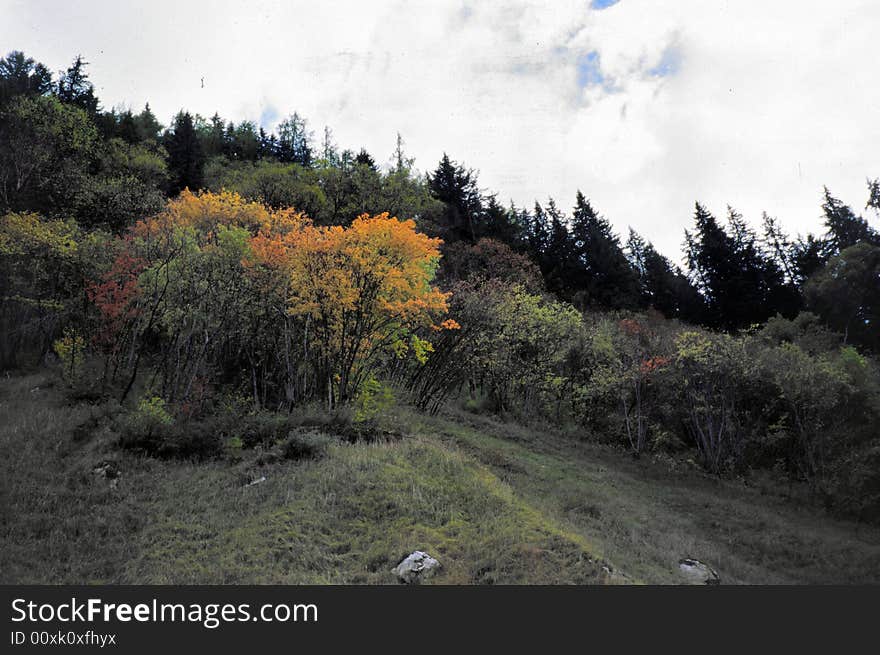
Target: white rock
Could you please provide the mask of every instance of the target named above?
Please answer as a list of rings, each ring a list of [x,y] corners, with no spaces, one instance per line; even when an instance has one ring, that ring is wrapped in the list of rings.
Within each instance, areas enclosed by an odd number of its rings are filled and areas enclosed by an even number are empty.
[[[706,564],[694,559],[686,558],[679,561],[679,569],[683,577],[691,584],[698,585],[702,584],[709,585],[720,584],[720,578],[717,572]]]
[[[421,579],[429,577],[440,565],[439,561],[422,551],[414,551],[396,566],[392,571],[396,574],[400,581],[409,584],[418,584]]]

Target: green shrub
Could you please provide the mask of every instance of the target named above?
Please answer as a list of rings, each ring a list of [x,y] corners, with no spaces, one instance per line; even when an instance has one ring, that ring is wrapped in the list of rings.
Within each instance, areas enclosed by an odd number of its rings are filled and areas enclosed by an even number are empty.
[[[121,447],[150,456],[165,458],[195,459],[200,460],[218,456],[222,451],[222,432],[218,427],[218,420],[176,422],[163,399],[151,396],[140,401],[136,410],[122,418],[119,425]]]
[[[330,439],[328,436],[315,430],[296,430],[291,432],[285,441],[282,446],[282,454],[285,459],[292,460],[317,459],[325,455]]]
[[[237,437],[241,442],[242,448],[252,448],[258,446],[269,447],[282,440],[290,429],[290,421],[286,415],[267,412],[258,412],[258,413],[242,416],[230,415],[230,424],[226,429],[231,437]]]
[[[371,378],[362,385],[355,404],[354,422],[359,424],[373,421],[392,407],[395,401],[393,391],[390,386]]]
[[[79,379],[85,360],[85,349],[86,343],[84,338],[75,328],[66,327],[62,337],[54,342],[53,349],[61,361],[62,369],[62,376],[68,384],[73,384]]]

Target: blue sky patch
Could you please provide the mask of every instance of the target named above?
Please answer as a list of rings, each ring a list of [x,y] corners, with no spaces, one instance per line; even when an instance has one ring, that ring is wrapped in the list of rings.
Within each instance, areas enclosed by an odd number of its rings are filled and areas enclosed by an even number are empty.
[[[262,128],[269,130],[273,129],[280,116],[278,110],[270,104],[264,107],[259,118],[259,123]]]
[[[578,84],[581,88],[592,86],[601,85],[606,81],[601,71],[600,58],[598,51],[591,51],[585,55],[580,56],[577,61],[577,80]]]
[[[620,0],[591,0],[591,8],[599,10],[604,9],[613,5],[617,3]]]
[[[679,51],[673,46],[669,46],[664,51],[659,62],[655,66],[648,70],[649,75],[656,77],[665,77],[675,74],[679,70],[681,63],[681,59]]]

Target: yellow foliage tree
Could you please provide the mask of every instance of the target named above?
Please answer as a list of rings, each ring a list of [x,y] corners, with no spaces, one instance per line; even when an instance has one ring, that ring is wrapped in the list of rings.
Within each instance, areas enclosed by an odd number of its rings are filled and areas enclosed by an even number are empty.
[[[319,377],[325,383],[328,406],[351,400],[366,379],[377,360],[390,353],[400,356],[411,350],[417,354],[431,347],[413,333],[418,327],[433,327],[436,319],[446,312],[448,295],[430,285],[440,258],[439,241],[417,232],[414,220],[401,221],[384,213],[375,216],[361,215],[348,228],[305,225],[300,229],[275,237],[263,233],[254,240],[252,251],[265,262],[281,262],[290,282],[287,313],[303,321],[305,338],[310,344]]]

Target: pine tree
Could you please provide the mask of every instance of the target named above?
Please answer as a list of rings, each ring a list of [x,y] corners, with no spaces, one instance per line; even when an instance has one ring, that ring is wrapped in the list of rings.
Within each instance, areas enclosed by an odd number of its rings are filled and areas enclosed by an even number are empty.
[[[532,215],[525,214],[525,218],[527,222],[527,241],[529,251],[533,260],[537,262],[542,262],[549,238],[549,234],[547,230],[546,216],[540,204],[536,201]]]
[[[377,171],[378,169],[375,160],[369,153],[365,148],[361,148],[356,157],[355,158],[355,165],[362,165],[367,167],[373,171]]]
[[[685,231],[686,251],[686,260],[695,284],[706,299],[709,314],[708,320],[711,325],[731,329],[741,325],[741,317],[737,316],[738,309],[733,297],[732,289],[738,274],[733,241],[718,223],[715,217],[698,202],[695,207],[694,232]]]
[[[57,96],[61,102],[77,106],[84,110],[91,116],[96,116],[99,103],[94,93],[94,87],[84,69],[89,64],[83,60],[82,56],[78,55],[72,64],[58,81]]]
[[[638,308],[641,298],[638,277],[623,251],[618,237],[614,234],[610,223],[596,212],[582,193],[578,190],[572,220],[572,235],[575,264],[573,268],[575,283],[587,304],[607,308]]]
[[[325,126],[321,149],[322,153],[322,163],[324,166],[335,167],[339,166],[339,155],[337,147],[333,139],[331,127]]]
[[[546,210],[546,220],[549,227],[547,243],[543,253],[541,269],[545,277],[547,288],[564,300],[572,300],[578,289],[575,282],[576,253],[573,240],[567,224],[567,219],[557,207],[552,197],[548,202]]]
[[[729,330],[735,330],[762,322],[778,313],[791,318],[796,313],[800,305],[797,288],[792,282],[786,282],[784,273],[770,252],[762,249],[755,233],[740,214],[732,208],[728,208],[727,229],[723,228],[712,215],[698,203],[696,207],[694,233],[686,231],[687,262],[694,281],[706,299],[709,312],[709,324]]]
[[[277,157],[280,161],[296,163],[309,168],[312,164],[313,155],[312,142],[312,134],[305,119],[296,112],[279,124],[277,139],[278,143],[277,152]]]
[[[15,95],[45,95],[51,92],[53,88],[52,74],[46,66],[33,60],[20,51],[12,51],[4,58],[0,59],[0,108],[4,107]]]
[[[642,297],[646,305],[658,311],[668,318],[677,318],[694,323],[701,323],[705,318],[705,303],[703,298],[684,273],[656,250],[650,242],[647,242],[631,228],[626,249],[632,266],[639,278],[641,285]]]
[[[116,119],[115,132],[118,137],[131,144],[134,144],[140,141],[135,118],[130,110],[124,110]]]
[[[170,191],[173,196],[186,188],[195,191],[202,187],[203,181],[204,156],[201,144],[195,129],[192,116],[187,112],[181,112],[176,116],[173,128],[165,137],[165,146],[168,152],[168,163],[170,178]]]
[[[867,182],[869,194],[869,199],[866,205],[866,208],[872,208],[876,211],[880,212],[880,178],[872,180],[870,178]]]
[[[825,239],[827,245],[825,255],[827,259],[845,249],[860,242],[864,242],[880,246],[880,235],[870,227],[865,219],[855,214],[851,208],[838,199],[833,197],[827,187],[824,190],[824,201],[822,205],[827,231]]]
[[[158,141],[162,127],[151,110],[149,103],[146,103],[143,111],[135,117],[135,124],[138,136],[138,140],[142,142],[147,141]]]
[[[433,196],[445,204],[445,209],[442,219],[442,227],[448,240],[464,239],[476,242],[477,234],[477,224],[482,208],[482,199],[477,184],[477,177],[475,172],[455,163],[444,153],[442,159],[433,173],[427,176],[428,186]]]

